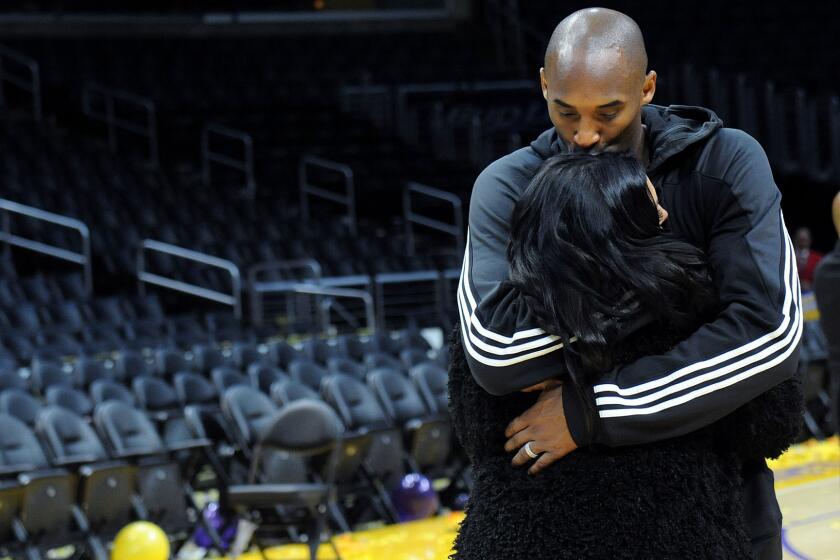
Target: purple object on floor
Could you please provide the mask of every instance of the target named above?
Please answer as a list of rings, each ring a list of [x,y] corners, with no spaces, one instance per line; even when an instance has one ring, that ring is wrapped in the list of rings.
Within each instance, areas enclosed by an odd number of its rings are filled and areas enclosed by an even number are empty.
[[[392,492],[391,497],[401,522],[423,519],[434,515],[439,507],[439,498],[430,480],[424,475],[417,473],[410,473],[403,476],[399,484]]]
[[[202,511],[202,515],[206,523],[212,527],[220,536],[223,552],[227,551],[235,537],[237,525],[236,519],[233,519],[228,522],[225,518],[218,503],[216,502],[209,502],[204,507]],[[213,541],[211,537],[203,526],[199,525],[195,529],[193,540],[197,546],[207,549],[214,547]]]

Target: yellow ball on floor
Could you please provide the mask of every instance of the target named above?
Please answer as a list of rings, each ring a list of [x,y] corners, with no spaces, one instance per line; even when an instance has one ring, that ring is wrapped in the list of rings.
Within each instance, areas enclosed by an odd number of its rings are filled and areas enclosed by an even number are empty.
[[[161,528],[151,522],[139,521],[127,525],[120,530],[114,541],[110,560],[169,560],[170,546],[168,538]]]

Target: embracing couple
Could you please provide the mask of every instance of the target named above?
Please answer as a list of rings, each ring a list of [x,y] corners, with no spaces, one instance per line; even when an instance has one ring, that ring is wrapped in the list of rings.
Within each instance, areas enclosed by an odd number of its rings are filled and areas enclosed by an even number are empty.
[[[480,174],[472,192],[466,250],[458,293],[460,324],[453,338],[449,385],[452,422],[471,463],[474,482],[452,558],[492,560],[583,558],[781,558],[781,514],[765,458],[779,456],[798,436],[803,407],[800,383],[795,375],[802,322],[795,258],[780,208],[780,196],[763,149],[746,133],[725,127],[713,112],[697,107],[652,105],[657,75],[649,69],[642,34],[633,19],[612,10],[589,9],[572,14],[558,25],[549,42],[540,80],[553,127],[528,146],[498,160]]]

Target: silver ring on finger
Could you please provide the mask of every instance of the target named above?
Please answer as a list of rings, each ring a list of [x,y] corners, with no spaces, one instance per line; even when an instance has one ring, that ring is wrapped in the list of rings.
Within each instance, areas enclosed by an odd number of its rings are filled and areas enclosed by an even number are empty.
[[[526,454],[532,459],[537,459],[539,456],[539,454],[535,453],[532,448],[531,446],[534,442],[535,441],[530,441],[525,444],[523,448]]]

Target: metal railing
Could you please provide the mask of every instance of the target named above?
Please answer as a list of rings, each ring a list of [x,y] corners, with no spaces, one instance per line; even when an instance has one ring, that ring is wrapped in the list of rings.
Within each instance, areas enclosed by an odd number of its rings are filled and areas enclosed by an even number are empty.
[[[354,178],[352,169],[347,165],[313,156],[305,156],[301,161],[299,167],[299,183],[301,212],[303,220],[308,222],[310,218],[309,197],[312,196],[333,202],[346,207],[347,222],[351,234],[355,235],[357,230]],[[344,192],[340,193],[311,184],[308,170],[311,166],[343,175]]]
[[[36,61],[4,46],[0,46],[0,107],[4,107],[6,103],[5,84],[9,84],[31,95],[32,101],[33,118],[36,122],[40,122],[42,118],[42,98],[39,66]],[[29,74],[28,79],[9,73],[9,61],[26,68]]]
[[[245,181],[241,192],[246,196],[253,197],[256,191],[256,185],[254,169],[253,141],[250,134],[215,124],[209,124],[202,128],[201,137],[202,163],[202,178],[205,186],[209,186],[211,182],[211,168],[213,163],[239,171],[243,173]],[[243,147],[243,156],[241,160],[219,152],[213,152],[210,146],[211,135],[217,136],[241,142]]]
[[[83,114],[91,119],[104,123],[107,129],[109,148],[115,153],[118,149],[118,142],[117,131],[122,130],[147,139],[148,165],[157,168],[159,164],[156,110],[154,102],[147,98],[120,90],[107,88],[93,84],[87,84],[84,88],[82,94],[82,104]],[[117,114],[117,102],[125,105],[137,107],[144,111],[145,117],[142,123],[133,122]],[[104,112],[97,112],[94,106],[94,101],[99,96],[104,102]]]
[[[7,253],[11,245],[81,265],[83,269],[85,289],[88,295],[92,294],[93,286],[90,232],[88,226],[84,223],[78,220],[24,205],[4,199],[0,199],[0,211],[2,215],[2,231],[0,235],[0,242],[5,243]],[[77,231],[80,235],[82,244],[82,252],[79,253],[13,234],[11,230],[11,213],[57,225]]]
[[[232,306],[234,311],[234,315],[238,320],[242,320],[242,291],[240,270],[233,262],[206,254],[174,245],[153,240],[147,239],[142,241],[137,256],[137,266],[138,288],[142,295],[145,291],[145,284],[150,284],[195,296],[201,298]],[[232,287],[230,294],[221,292],[147,271],[145,255],[147,251],[157,252],[188,260],[227,271],[231,275]]]
[[[286,288],[299,283],[305,278],[321,279],[322,271],[320,264],[315,259],[298,259],[294,260],[269,262],[256,264],[249,268],[247,278],[250,301],[250,315],[252,323],[257,326],[262,326],[265,322],[265,309],[264,296],[268,293],[287,293],[285,301],[287,320],[295,317],[299,312],[295,307],[302,307],[291,296],[291,292],[285,292]],[[259,276],[270,271],[285,272],[301,271],[307,273],[293,280],[260,280]]]
[[[451,235],[455,238],[455,248],[458,253],[463,252],[464,242],[464,232],[462,202],[459,197],[451,193],[414,182],[410,182],[405,185],[403,192],[403,211],[405,224],[406,248],[408,255],[415,255],[416,247],[414,225],[422,225],[441,232]],[[412,209],[412,192],[452,204],[454,223],[449,223],[433,218],[415,213]]]
[[[295,284],[290,290],[297,294],[306,294],[318,296],[325,296],[320,300],[321,322],[321,332],[327,332],[331,329],[330,310],[334,310],[342,316],[354,329],[359,330],[362,326],[357,324],[356,319],[350,314],[337,302],[335,298],[344,298],[359,299],[364,303],[366,320],[365,329],[372,334],[376,332],[377,322],[373,297],[367,291],[342,288],[329,287],[312,284]]]
[[[437,270],[421,270],[408,272],[384,273],[376,274],[373,278],[373,286],[376,304],[378,325],[382,328],[388,328],[390,318],[407,322],[410,318],[422,315],[435,317],[434,323],[439,323],[443,318],[442,311],[444,303],[441,299],[442,293],[441,285],[442,279],[441,272]],[[390,288],[390,292],[386,292],[386,288]]]

